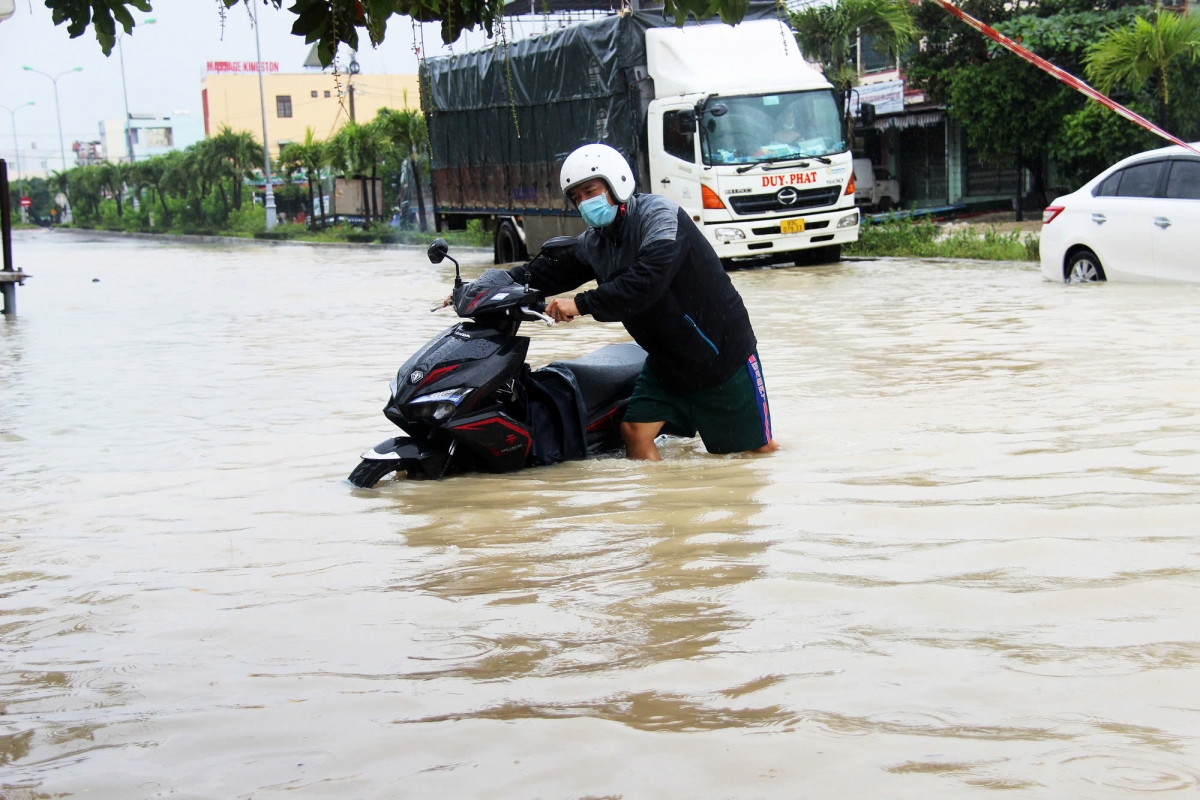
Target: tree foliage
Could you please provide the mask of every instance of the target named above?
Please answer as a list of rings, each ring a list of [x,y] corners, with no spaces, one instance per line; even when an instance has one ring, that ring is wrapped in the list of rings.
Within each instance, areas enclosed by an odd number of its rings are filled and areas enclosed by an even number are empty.
[[[1200,61],[1200,17],[1183,15],[1160,10],[1150,19],[1138,16],[1127,26],[1108,30],[1102,38],[1089,46],[1085,58],[1088,78],[1102,91],[1107,93],[1120,84],[1136,94],[1153,79],[1159,99],[1159,123],[1165,127],[1169,124],[1171,72],[1178,67],[1188,68]]]
[[[827,78],[839,89],[847,91],[858,82],[857,68],[852,59],[858,35],[871,38],[895,59],[916,37],[916,30],[909,4],[904,0],[838,0],[828,5],[810,5],[790,14],[790,22],[798,45],[808,59],[822,62]]]
[[[384,40],[392,16],[405,16],[423,22],[440,22],[443,42],[455,42],[464,30],[482,28],[492,36],[505,8],[504,0],[294,0],[287,12],[295,16],[291,33],[318,44],[318,54],[324,66],[332,63],[340,43],[359,50],[361,32],[373,46]],[[91,26],[106,56],[115,44],[116,23],[120,23],[126,33],[132,33],[134,26],[130,7],[146,13],[152,11],[152,0],[43,0],[52,11],[55,24],[65,23],[72,38],[80,36]],[[741,22],[747,11],[750,0],[665,0],[664,14],[671,15],[679,26],[690,16],[701,18],[719,17],[728,23]],[[216,0],[224,8],[255,0]],[[281,10],[285,0],[261,0],[265,4]]]

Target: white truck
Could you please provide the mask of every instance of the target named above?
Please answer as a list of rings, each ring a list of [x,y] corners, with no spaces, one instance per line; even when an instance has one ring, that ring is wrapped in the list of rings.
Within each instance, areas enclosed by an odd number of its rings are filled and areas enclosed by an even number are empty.
[[[888,211],[898,204],[900,199],[900,190],[899,181],[895,180],[886,168],[874,165],[869,158],[857,158],[852,161],[856,186],[855,201],[858,206],[882,212]]]
[[[592,141],[610,144],[626,155],[637,177],[639,191],[666,195],[688,211],[728,267],[742,263],[814,263],[838,260],[842,243],[857,241],[859,229],[851,157],[837,100],[829,82],[803,59],[792,36],[770,4],[752,4],[746,21],[736,26],[712,23],[672,27],[658,13],[639,12],[596,19],[509,44],[507,64],[501,47],[426,61],[421,82],[431,141],[436,221],[454,230],[478,218],[494,236],[496,263],[513,261],[535,252],[546,238],[583,231],[583,221],[558,190],[558,165],[573,148]]]

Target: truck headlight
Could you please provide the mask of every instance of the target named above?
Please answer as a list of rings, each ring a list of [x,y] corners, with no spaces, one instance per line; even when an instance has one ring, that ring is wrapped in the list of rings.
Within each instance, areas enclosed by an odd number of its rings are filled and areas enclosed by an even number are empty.
[[[716,228],[714,233],[715,237],[719,243],[726,244],[747,238],[741,229],[735,228],[721,227],[723,228]]]
[[[858,224],[859,219],[859,215],[856,210],[854,213],[843,216],[838,221],[836,227],[839,229],[853,227]]]

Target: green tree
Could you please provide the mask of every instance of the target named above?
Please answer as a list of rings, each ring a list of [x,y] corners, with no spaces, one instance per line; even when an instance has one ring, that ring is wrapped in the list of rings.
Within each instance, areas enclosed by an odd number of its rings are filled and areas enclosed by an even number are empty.
[[[98,166],[98,176],[100,181],[115,201],[118,218],[123,217],[123,203],[125,191],[125,185],[129,176],[129,164],[115,163],[105,161]]]
[[[1034,176],[1034,191],[1044,195],[1044,179],[1043,166],[1049,142],[1057,134],[1063,116],[1065,95],[1059,91],[1055,80],[1006,51],[983,64],[965,67],[954,76],[950,85],[949,112],[962,126],[971,147],[989,160],[1014,160],[1017,168],[1018,176],[1015,198],[1016,220],[1023,220],[1024,169],[1029,166]]]
[[[315,138],[313,129],[309,126],[306,130],[304,141],[300,143],[290,143],[283,148],[280,155],[280,166],[291,180],[297,172],[304,170],[307,179],[309,200],[310,228],[316,229],[316,208],[314,196],[314,179],[319,180],[321,171],[326,163],[327,157],[325,144]],[[320,198],[321,218],[325,217],[324,195],[322,190]]]
[[[170,163],[174,158],[181,154],[172,153],[162,156],[158,156],[138,162],[133,165],[133,179],[138,186],[150,187],[158,197],[163,213],[164,221],[164,227],[170,228],[172,224],[172,218],[165,189],[169,173]]]
[[[859,37],[869,37],[894,58],[899,58],[902,52],[916,37],[916,29],[910,6],[905,0],[838,0],[834,4],[822,5],[813,4],[790,14],[790,22],[797,42],[806,58],[822,62],[826,76],[843,95],[843,107],[852,87],[858,83],[858,68],[853,59]]]
[[[243,131],[235,132],[227,126],[222,126],[221,130],[209,140],[212,144],[211,157],[220,163],[223,173],[232,181],[233,209],[241,210],[243,201],[243,187],[247,178],[263,167],[264,161],[263,147],[250,133]]]
[[[1200,16],[1185,16],[1159,8],[1150,20],[1139,16],[1128,26],[1107,31],[1104,37],[1089,47],[1085,59],[1088,79],[1106,94],[1119,84],[1137,93],[1153,78],[1157,90],[1158,102],[1157,122],[1165,129],[1170,129],[1170,90],[1172,69],[1177,66],[1193,64],[1200,60]]]
[[[373,123],[360,124],[354,121],[347,121],[327,143],[329,164],[342,172],[345,177],[359,179],[362,192],[365,219],[364,228],[370,228],[375,202],[374,182],[378,173],[378,167],[389,145],[388,140],[379,128]],[[370,192],[367,186],[368,177],[372,180]]]
[[[424,117],[418,110],[408,109],[400,111],[388,108],[381,108],[377,113],[374,123],[391,144],[409,163],[409,173],[411,184],[414,188],[418,206],[418,215],[420,231],[427,231],[428,227],[421,179],[418,164],[421,157],[428,153],[429,139]]]

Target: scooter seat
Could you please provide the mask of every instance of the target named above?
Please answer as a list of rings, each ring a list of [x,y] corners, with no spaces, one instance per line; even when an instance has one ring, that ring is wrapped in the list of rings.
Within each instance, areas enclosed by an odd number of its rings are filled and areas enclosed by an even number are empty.
[[[554,362],[551,366],[567,369],[573,374],[579,387],[588,416],[600,411],[602,407],[628,397],[632,394],[633,386],[644,365],[646,352],[634,343],[621,343],[602,347],[580,358],[567,361]]]

